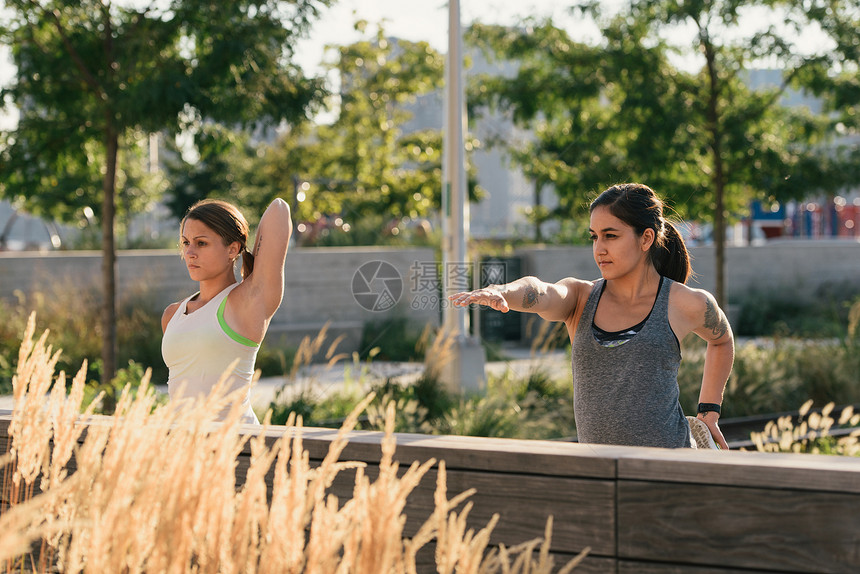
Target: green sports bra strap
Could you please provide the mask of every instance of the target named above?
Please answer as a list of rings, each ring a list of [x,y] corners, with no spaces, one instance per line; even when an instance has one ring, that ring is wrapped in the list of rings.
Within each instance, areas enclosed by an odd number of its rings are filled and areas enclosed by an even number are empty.
[[[217,310],[217,319],[220,326],[225,333],[226,334],[235,341],[243,345],[251,347],[258,347],[260,344],[237,333],[229,326],[224,318],[224,312],[226,305],[227,297],[224,297]]]

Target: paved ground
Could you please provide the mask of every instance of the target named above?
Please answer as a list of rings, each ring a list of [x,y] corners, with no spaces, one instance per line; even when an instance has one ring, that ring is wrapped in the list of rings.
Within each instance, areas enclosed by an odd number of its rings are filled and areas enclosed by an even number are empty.
[[[373,385],[389,379],[406,383],[423,373],[423,363],[373,362],[355,364],[349,360],[331,366],[321,365],[311,365],[303,367],[294,378],[284,377],[268,377],[259,380],[252,390],[252,405],[264,408],[279,394],[285,400],[298,393],[310,390],[322,396],[350,388],[365,392]],[[488,362],[484,367],[488,376],[501,376],[508,372],[518,378],[525,377],[531,372],[539,369],[555,380],[571,381],[571,370],[568,350],[562,350],[536,354],[525,348],[505,348],[501,351],[509,360]],[[14,402],[11,396],[0,396],[0,410],[13,408]],[[158,386],[160,391],[167,393],[166,386]]]
[[[389,379],[405,384],[419,376],[424,370],[423,363],[375,362],[360,364],[344,361],[333,366],[313,365],[302,368],[295,378],[281,377],[262,378],[252,390],[252,404],[256,407],[267,407],[280,391],[281,398],[286,400],[298,393],[309,390],[322,395],[348,389],[356,389],[364,393],[373,385]],[[507,371],[517,378],[527,376],[530,372],[540,369],[555,380],[568,381],[572,379],[569,356],[566,350],[554,351],[537,355],[531,353],[529,349],[512,348],[502,350],[508,360],[488,362],[484,368],[488,376],[501,376]]]

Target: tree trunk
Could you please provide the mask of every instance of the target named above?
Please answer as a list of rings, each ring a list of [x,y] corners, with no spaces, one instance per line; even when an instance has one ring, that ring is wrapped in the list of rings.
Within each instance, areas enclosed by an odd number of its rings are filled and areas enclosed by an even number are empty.
[[[539,178],[534,181],[534,194],[535,216],[535,243],[543,243],[542,227],[543,217],[541,206],[542,208],[542,193],[543,183],[542,179]]]
[[[117,315],[116,275],[117,271],[115,237],[115,192],[118,150],[118,136],[109,110],[106,114],[106,133],[105,138],[106,160],[106,171],[103,182],[102,233],[102,269],[103,291],[102,327],[103,334],[102,345],[102,369],[101,382],[103,386],[108,385],[116,375],[118,350],[116,325]],[[112,412],[112,405],[105,403],[106,412]],[[112,396],[106,397],[106,401],[113,400]]]
[[[713,157],[713,168],[712,179],[714,191],[714,203],[713,232],[715,248],[715,296],[717,303],[723,310],[726,306],[725,249],[726,236],[725,231],[726,223],[724,201],[725,184],[724,167],[722,157],[722,135],[719,123],[718,98],[720,86],[716,66],[716,57],[713,46],[705,36],[702,41],[709,78],[709,93],[706,116],[709,131],[711,135],[711,150]]]

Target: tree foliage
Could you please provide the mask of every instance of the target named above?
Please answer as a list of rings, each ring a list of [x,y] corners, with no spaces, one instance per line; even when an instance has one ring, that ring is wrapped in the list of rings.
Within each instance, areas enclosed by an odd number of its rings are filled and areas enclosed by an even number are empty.
[[[785,200],[838,189],[846,184],[844,166],[828,144],[833,141],[833,117],[807,107],[790,107],[783,104],[788,89],[814,85],[802,79],[811,76],[819,81],[818,95],[835,88],[834,66],[852,56],[847,53],[806,54],[784,37],[784,27],[773,25],[744,36],[739,23],[762,12],[769,16],[778,15],[786,21],[811,23],[813,10],[795,10],[789,18],[777,2],[750,0],[709,0],[691,3],[674,0],[634,0],[618,11],[605,14],[600,2],[578,3],[576,12],[599,25],[600,39],[596,42],[577,41],[550,21],[527,21],[516,29],[476,24],[469,33],[469,41],[483,48],[491,57],[519,62],[518,72],[511,78],[483,78],[473,92],[481,103],[510,109],[517,124],[534,130],[535,139],[522,148],[510,151],[513,162],[522,166],[529,177],[554,186],[560,200],[554,215],[562,219],[585,217],[582,207],[595,192],[620,181],[639,181],[651,185],[672,204],[680,216],[713,222],[719,251],[724,244],[725,219],[743,214],[750,199]],[[750,70],[766,64],[783,71],[776,84],[760,88],[750,85]],[[843,18],[829,28],[846,36],[841,42],[852,42]],[[718,299],[722,299],[721,261],[718,253]],[[849,82],[838,83],[845,92]]]
[[[438,110],[441,125],[441,90],[445,64],[444,57],[426,43],[387,38],[383,26],[378,26],[374,35],[353,44],[336,48],[337,56],[329,69],[341,81],[334,122],[318,126],[302,149],[309,159],[307,171],[299,177],[306,182],[308,202],[299,205],[299,214],[312,221],[325,214],[337,214],[352,224],[364,217],[382,213],[393,219],[425,217],[441,206],[441,164],[442,140],[441,127],[415,117],[425,109]],[[470,192],[473,200],[478,194],[473,176],[470,182]],[[362,32],[367,31],[367,22],[359,21],[355,26]],[[475,148],[477,141],[470,138],[466,147]]]
[[[21,112],[17,127],[0,139],[0,193],[31,211],[67,221],[76,219],[84,208],[92,209],[103,227],[104,285],[104,377],[111,378],[114,371],[116,310],[114,222],[117,190],[130,197],[141,193],[123,190],[139,184],[133,157],[151,132],[203,134],[200,125],[209,120],[243,126],[301,120],[323,93],[321,81],[307,78],[291,60],[293,47],[327,0],[240,0],[232,2],[211,2],[200,0],[119,4],[98,1],[12,0],[6,2],[8,16],[0,32],[3,42],[9,44],[19,73],[12,85],[2,90],[2,102],[16,105]]]
[[[175,178],[170,205],[177,216],[194,200],[205,196],[242,197],[243,205],[267,201],[278,195],[287,195],[294,200],[293,216],[309,228],[338,224],[339,231],[350,230],[337,240],[342,244],[374,242],[402,221],[428,217],[440,209],[442,141],[441,124],[441,90],[445,58],[427,43],[388,38],[382,25],[371,31],[367,23],[361,20],[354,25],[366,37],[349,45],[328,47],[334,58],[326,64],[328,76],[339,84],[321,121],[291,125],[272,141],[253,141],[225,128],[209,124],[204,129],[205,137],[198,138],[199,161],[193,163],[178,159],[170,169]],[[471,166],[469,186],[472,199],[480,197],[475,169]],[[320,238],[297,227],[296,235],[302,242],[315,242]],[[473,150],[480,144],[472,137],[466,145]],[[427,109],[435,114],[427,119]]]

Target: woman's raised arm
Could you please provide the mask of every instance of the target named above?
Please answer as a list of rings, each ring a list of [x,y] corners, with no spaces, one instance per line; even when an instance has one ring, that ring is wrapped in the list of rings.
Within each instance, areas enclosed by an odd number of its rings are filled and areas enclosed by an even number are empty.
[[[262,310],[268,318],[273,315],[281,303],[284,289],[284,269],[287,250],[292,231],[292,223],[289,205],[282,198],[277,198],[268,207],[261,218],[257,231],[252,254],[254,258],[254,267],[251,275],[244,280],[250,284],[251,291],[257,301],[262,302]]]

